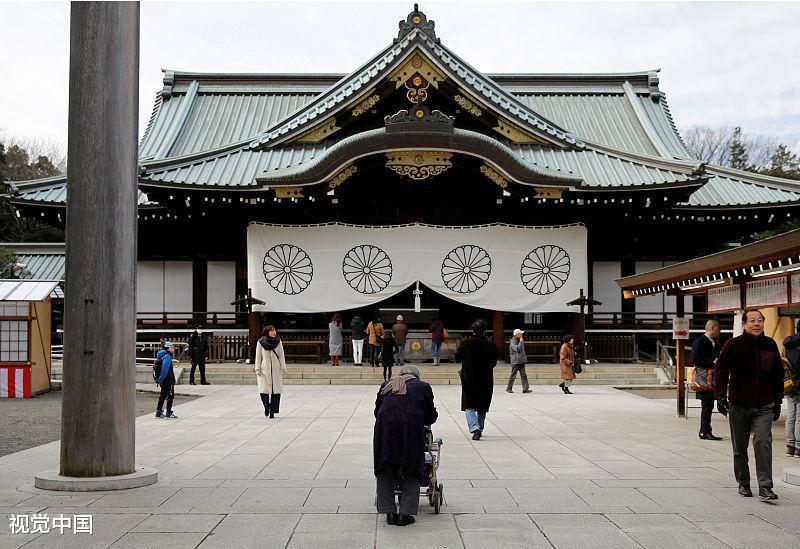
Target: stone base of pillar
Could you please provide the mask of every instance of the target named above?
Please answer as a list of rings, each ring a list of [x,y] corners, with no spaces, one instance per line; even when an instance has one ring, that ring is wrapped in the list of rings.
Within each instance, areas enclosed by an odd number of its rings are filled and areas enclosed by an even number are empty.
[[[68,477],[60,475],[58,470],[46,471],[36,475],[34,484],[36,488],[46,490],[76,492],[103,491],[128,489],[141,487],[153,484],[158,481],[158,471],[149,467],[137,467],[136,471],[130,474],[104,477]]]
[[[788,484],[800,486],[800,467],[795,467],[791,468],[787,468],[783,470],[783,476],[782,480]]]

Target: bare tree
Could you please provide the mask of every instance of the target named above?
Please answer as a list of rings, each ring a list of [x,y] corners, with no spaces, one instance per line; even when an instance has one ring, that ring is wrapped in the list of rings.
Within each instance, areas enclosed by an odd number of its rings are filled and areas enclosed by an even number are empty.
[[[695,126],[681,132],[687,147],[694,157],[702,161],[721,166],[730,167],[734,148],[743,147],[748,164],[746,169],[750,171],[758,171],[768,168],[771,164],[771,159],[779,144],[778,139],[762,136],[745,134],[733,127],[725,127],[715,128],[704,126]]]
[[[0,132],[0,141],[5,145],[6,151],[15,145],[21,149],[26,150],[31,161],[35,161],[42,157],[48,158],[50,162],[61,174],[66,173],[66,147],[64,143],[55,139],[40,137],[25,137],[13,136]]]

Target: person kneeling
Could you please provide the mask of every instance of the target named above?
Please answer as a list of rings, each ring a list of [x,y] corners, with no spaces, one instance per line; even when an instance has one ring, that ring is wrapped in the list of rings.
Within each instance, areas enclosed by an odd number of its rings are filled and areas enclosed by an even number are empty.
[[[414,523],[419,504],[421,480],[424,468],[425,427],[434,423],[438,418],[431,386],[420,379],[419,369],[413,365],[403,365],[398,376],[383,383],[377,395],[374,415],[376,419],[373,439],[374,473],[376,477],[377,511],[387,515],[387,523],[402,526]],[[401,496],[399,513],[396,505],[394,492],[397,485],[401,487]]]

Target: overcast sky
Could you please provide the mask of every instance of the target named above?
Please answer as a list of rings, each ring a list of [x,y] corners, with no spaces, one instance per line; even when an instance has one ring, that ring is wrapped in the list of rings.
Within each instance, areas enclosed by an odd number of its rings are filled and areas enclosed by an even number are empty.
[[[484,2],[420,2],[420,7],[436,24],[436,31],[443,43],[479,70],[486,72],[626,72],[660,68],[661,89],[666,93],[678,127],[742,125],[745,133],[776,137],[800,152],[800,2],[764,3],[592,3]],[[161,69],[222,72],[350,72],[396,37],[397,23],[411,10],[413,2],[371,2],[143,2],[141,6],[140,134],[149,118],[156,92],[162,88]],[[50,139],[66,143],[69,35],[69,3],[0,2],[0,34],[4,49],[0,61],[0,131],[13,137]]]

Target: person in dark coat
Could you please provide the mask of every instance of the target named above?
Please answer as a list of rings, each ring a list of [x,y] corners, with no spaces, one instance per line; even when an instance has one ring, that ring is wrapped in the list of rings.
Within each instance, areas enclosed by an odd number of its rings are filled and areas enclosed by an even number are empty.
[[[710,376],[713,381],[713,371],[715,363],[719,355],[719,345],[718,340],[720,332],[720,324],[718,320],[712,319],[705,324],[705,334],[692,343],[692,363],[696,371],[705,371],[707,380]],[[699,438],[703,440],[722,440],[722,438],[712,434],[711,418],[715,401],[712,382],[711,391],[696,391],[696,397],[701,403],[701,412]]]
[[[376,477],[377,509],[379,513],[387,513],[387,523],[402,526],[415,522],[414,515],[418,512],[420,484],[424,470],[425,427],[434,424],[438,417],[431,386],[420,379],[419,369],[413,365],[404,365],[400,370],[399,376],[383,383],[377,395],[374,414],[376,419],[373,442],[374,472]],[[399,513],[395,502],[394,489],[399,484],[402,490]]]
[[[725,416],[729,413],[735,477],[739,485],[739,495],[752,498],[748,460],[749,439],[752,432],[760,499],[773,501],[779,497],[773,492],[772,465],[772,423],[780,418],[783,395],[783,366],[779,350],[774,340],[764,334],[764,316],[758,309],[746,309],[742,316],[744,333],[729,340],[723,347],[715,369],[714,389],[719,412]]]
[[[365,331],[365,326],[364,322],[359,314],[355,314],[352,319],[350,324],[352,347],[353,345],[353,355],[354,365],[358,366],[362,365],[363,348]]]
[[[198,324],[195,330],[191,335],[189,339],[188,354],[191,361],[190,378],[190,384],[195,386],[195,370],[199,366],[201,385],[211,384],[206,380],[205,373],[205,363],[209,354],[209,348],[208,335],[203,332],[202,325]]]
[[[384,381],[389,380],[392,376],[392,367],[394,364],[394,357],[398,347],[391,330],[385,330],[383,339],[381,341],[381,361],[383,368],[383,373]]]
[[[798,320],[796,325],[795,334],[784,339],[783,343],[785,351],[785,356],[789,363],[789,370],[791,378],[795,381],[795,388],[786,394],[788,407],[785,425],[785,432],[787,448],[786,456],[791,457],[800,458],[800,387],[798,383],[800,376],[800,320]]]
[[[441,348],[445,338],[444,337],[445,328],[442,322],[439,318],[435,318],[431,323],[428,330],[431,334],[431,351],[433,358],[433,364],[437,366],[440,362]]]
[[[486,324],[482,319],[475,320],[471,327],[473,335],[462,341],[456,352],[455,360],[463,364],[459,374],[461,379],[462,389],[461,409],[466,413],[467,424],[474,440],[480,440],[484,430],[485,418],[491,403],[493,392],[493,369],[497,363],[497,350],[494,344],[485,338]]]

